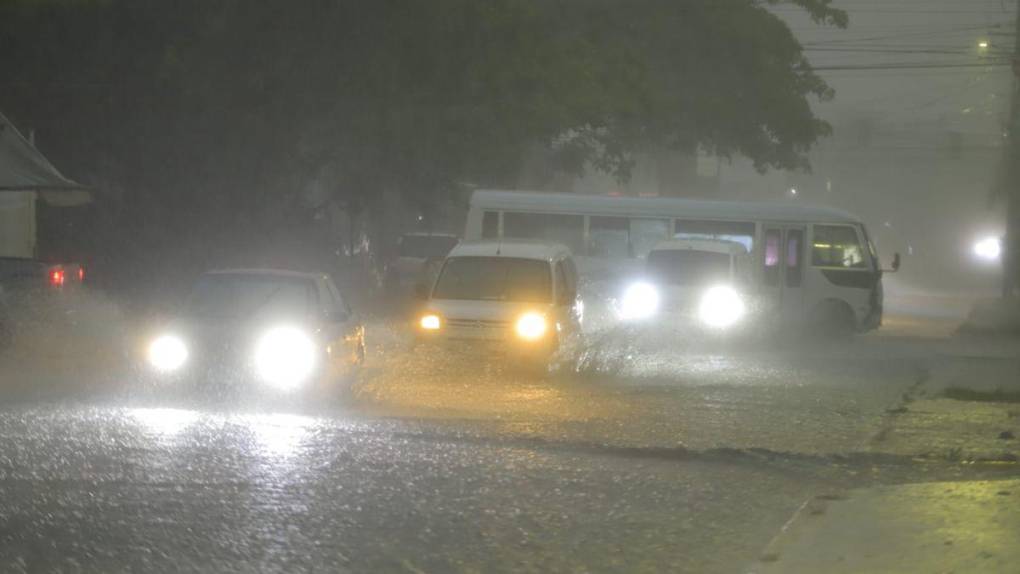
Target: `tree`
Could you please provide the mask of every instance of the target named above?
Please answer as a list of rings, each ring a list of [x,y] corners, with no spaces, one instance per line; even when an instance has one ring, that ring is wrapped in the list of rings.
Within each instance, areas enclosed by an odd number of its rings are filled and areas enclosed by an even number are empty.
[[[811,110],[809,99],[830,97],[830,89],[810,68],[788,26],[766,8],[777,0],[440,0],[306,1],[14,0],[0,5],[0,68],[5,70],[2,104],[20,125],[35,126],[48,153],[72,176],[101,185],[129,232],[156,242],[168,235],[235,236],[301,229],[310,209],[300,198],[310,181],[326,179],[340,201],[373,209],[382,190],[396,191],[409,197],[428,198],[465,182],[512,187],[526,155],[537,146],[550,149],[562,169],[578,172],[591,165],[626,178],[631,152],[648,144],[750,157],[758,168],[807,168],[805,152],[830,129]],[[791,0],[821,24],[845,26],[847,17],[824,0]]]

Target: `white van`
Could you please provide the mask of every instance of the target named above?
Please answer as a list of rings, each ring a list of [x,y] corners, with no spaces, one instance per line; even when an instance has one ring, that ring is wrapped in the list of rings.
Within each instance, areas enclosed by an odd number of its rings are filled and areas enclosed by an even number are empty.
[[[547,367],[559,350],[580,335],[582,306],[577,293],[578,275],[570,250],[563,245],[545,242],[514,240],[499,240],[463,243],[454,248],[446,258],[435,282],[424,295],[426,300],[417,322],[419,339],[454,350],[506,356],[526,360],[529,365]]]

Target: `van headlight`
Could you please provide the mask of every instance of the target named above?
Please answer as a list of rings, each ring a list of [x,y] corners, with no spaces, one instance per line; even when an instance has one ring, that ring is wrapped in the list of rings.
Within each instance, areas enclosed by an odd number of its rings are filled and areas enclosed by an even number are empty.
[[[426,331],[435,331],[440,329],[442,323],[440,317],[435,314],[427,314],[422,316],[419,322],[419,326]]]
[[[521,316],[517,321],[515,325],[516,334],[521,338],[528,341],[533,341],[541,339],[545,334],[548,329],[548,323],[544,316],[538,313],[530,312]]]
[[[699,307],[699,319],[708,326],[715,328],[728,328],[740,321],[746,313],[746,306],[740,294],[730,286],[717,286],[709,289],[702,296]]]
[[[631,285],[625,290],[619,311],[619,317],[624,320],[640,320],[650,318],[658,312],[660,303],[660,296],[659,291],[654,285],[644,282],[639,282]]]
[[[147,351],[147,358],[150,365],[156,370],[165,373],[173,372],[181,368],[187,361],[189,354],[187,346],[182,338],[171,334],[164,334],[154,339],[150,344]]]
[[[290,327],[279,327],[270,330],[260,337],[256,344],[254,360],[257,375],[265,382],[285,390],[291,389],[306,381],[315,369],[316,363],[316,346],[310,337],[301,329]]]

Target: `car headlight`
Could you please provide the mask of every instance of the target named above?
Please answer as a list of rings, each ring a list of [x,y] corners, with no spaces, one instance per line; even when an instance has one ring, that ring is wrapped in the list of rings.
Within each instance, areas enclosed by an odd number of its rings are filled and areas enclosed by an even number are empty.
[[[716,286],[707,290],[702,297],[699,308],[699,316],[702,322],[713,328],[728,328],[742,319],[746,312],[746,307],[744,301],[736,290],[728,286]]]
[[[427,314],[420,318],[419,324],[422,329],[428,331],[433,331],[441,329],[441,320],[439,316],[434,314]]]
[[[548,325],[546,319],[540,313],[530,312],[521,316],[517,321],[515,325],[515,331],[520,338],[530,341],[534,341],[543,337],[548,329]]]
[[[315,368],[317,356],[315,344],[309,336],[301,330],[293,327],[279,327],[266,332],[257,342],[254,355],[256,373],[264,381],[285,390],[291,389],[304,382],[312,373]]]
[[[149,364],[158,371],[166,373],[174,371],[182,367],[187,360],[189,355],[185,342],[179,336],[167,334],[155,338],[148,347],[147,356]]]
[[[626,320],[642,320],[653,316],[659,311],[660,299],[659,290],[653,285],[640,281],[629,286],[624,293],[619,310],[620,318]]]

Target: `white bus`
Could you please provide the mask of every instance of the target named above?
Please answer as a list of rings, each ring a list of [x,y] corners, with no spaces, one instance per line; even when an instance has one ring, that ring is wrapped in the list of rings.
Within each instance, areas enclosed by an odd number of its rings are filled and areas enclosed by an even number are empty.
[[[672,239],[711,239],[735,242],[745,245],[753,263],[751,281],[757,298],[767,304],[783,322],[820,322],[845,330],[866,331],[881,325],[883,298],[880,261],[860,218],[835,208],[802,205],[794,202],[738,202],[661,198],[614,197],[560,193],[479,190],[472,195],[464,239],[524,238],[557,241],[572,249],[582,275],[620,274],[635,269],[656,245]],[[898,255],[893,262],[893,269],[898,268]]]

